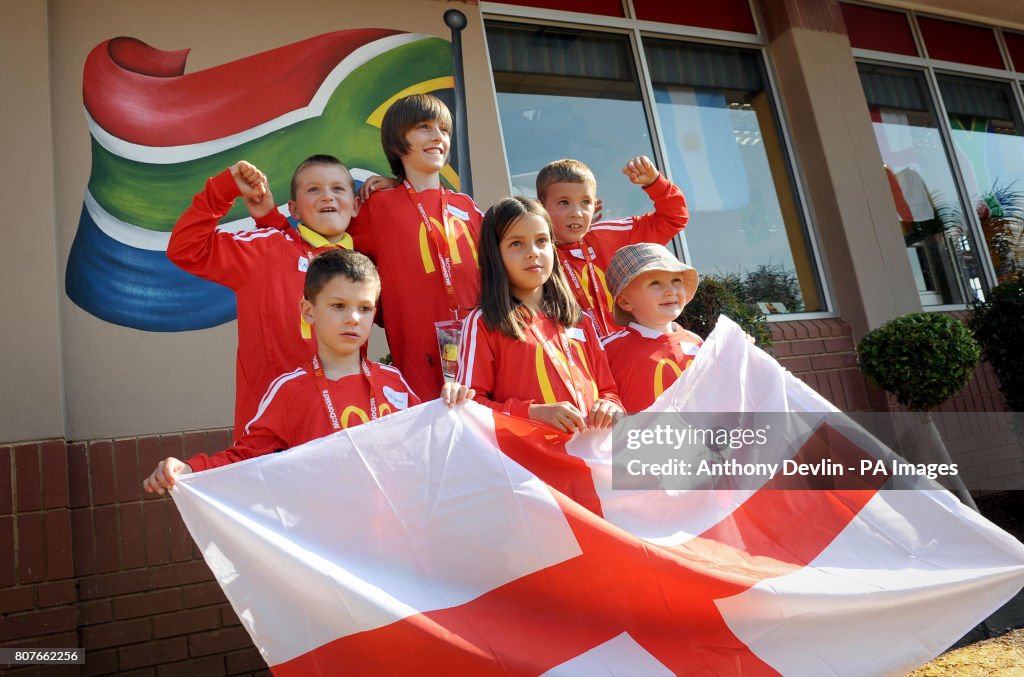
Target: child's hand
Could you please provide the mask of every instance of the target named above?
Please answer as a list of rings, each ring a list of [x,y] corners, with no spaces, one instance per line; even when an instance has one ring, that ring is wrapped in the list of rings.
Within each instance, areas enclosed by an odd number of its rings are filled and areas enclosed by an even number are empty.
[[[174,486],[178,477],[192,472],[192,468],[188,464],[173,457],[169,457],[159,463],[153,472],[143,483],[143,487],[147,492],[161,495]]]
[[[261,218],[276,208],[273,197],[269,188],[269,183],[264,173],[253,165],[245,161],[240,161],[230,168],[233,177],[245,202],[250,215],[255,219]]]
[[[624,415],[624,411],[616,404],[608,400],[600,399],[594,402],[589,418],[590,426],[595,429],[606,429],[612,427],[616,421]]]
[[[453,382],[446,382],[443,386],[440,394],[440,398],[450,408],[457,404],[461,404],[472,399],[475,395],[475,390],[464,385]]]
[[[641,155],[633,158],[626,163],[623,172],[629,179],[633,183],[641,186],[645,188],[650,186],[657,180],[660,175],[659,171],[653,164],[649,158]]]
[[[552,404],[532,404],[529,408],[529,418],[546,424],[561,431],[569,433],[586,430],[586,421],[583,415],[575,406],[568,402],[559,402]]]
[[[364,202],[368,199],[370,195],[378,190],[395,188],[401,183],[398,179],[374,175],[365,180],[360,188],[359,195],[360,199]]]

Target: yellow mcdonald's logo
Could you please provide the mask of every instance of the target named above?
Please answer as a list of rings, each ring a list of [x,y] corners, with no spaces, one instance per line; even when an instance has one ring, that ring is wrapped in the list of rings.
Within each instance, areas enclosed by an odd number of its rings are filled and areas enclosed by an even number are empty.
[[[381,417],[385,415],[393,412],[392,408],[391,408],[390,404],[386,403],[381,403],[378,409],[378,416]]]
[[[666,358],[660,360],[655,370],[654,381],[654,392],[655,398],[659,397],[664,391],[666,387],[664,380],[664,370],[667,365],[675,374],[667,385],[670,386],[681,374],[682,370],[674,360]]]
[[[453,265],[459,265],[462,261],[461,254],[458,243],[459,239],[458,235],[460,230],[468,243],[475,262],[479,265],[477,249],[469,228],[465,221],[449,214],[449,223],[451,227],[448,237],[448,241]],[[428,240],[428,236],[425,225],[421,223],[419,229],[419,241],[421,257],[424,267],[424,271],[428,274],[436,272],[435,258],[432,254]],[[430,217],[431,224],[443,233],[443,226],[437,219]]]
[[[342,427],[346,429],[350,426],[349,420],[351,415],[354,415],[359,418],[361,423],[366,423],[370,420],[365,411],[358,407],[351,405],[344,409],[340,418]]]
[[[599,287],[604,293],[607,308],[612,308],[614,303],[606,282],[604,272],[597,265],[593,266],[598,279]],[[584,266],[582,273],[582,284],[586,295],[592,306],[596,306],[597,304],[590,291],[591,287],[589,281],[589,272],[590,266]]]
[[[544,402],[549,404],[558,402],[549,379],[545,352],[542,346],[537,345],[535,355],[535,369]],[[577,366],[586,373],[587,358],[582,345],[579,341],[569,339],[570,349],[577,353]],[[594,400],[598,399],[598,390],[597,385],[591,378],[591,385]],[[555,349],[565,365],[565,357],[561,350],[557,348]]]

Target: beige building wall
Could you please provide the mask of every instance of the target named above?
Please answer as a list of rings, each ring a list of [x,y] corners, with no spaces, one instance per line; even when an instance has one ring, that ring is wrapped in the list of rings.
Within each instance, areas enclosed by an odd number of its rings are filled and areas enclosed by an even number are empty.
[[[55,244],[54,200],[54,156],[51,122],[50,62],[46,4],[38,1],[5,3],[0,33],[0,78],[7,93],[0,109],[0,199],[5,213],[0,261],[0,352],[3,366],[0,377],[0,442],[62,437],[64,433],[59,307],[62,259]]]
[[[235,356],[235,323],[201,331],[158,333],[128,329],[101,321],[74,305],[63,293],[64,268],[75,232],[90,171],[90,140],[82,104],[82,67],[87,54],[98,43],[116,36],[134,37],[162,50],[191,49],[186,72],[193,72],[335,30],[382,27],[451,38],[442,16],[447,9],[458,8],[470,19],[463,36],[476,201],[485,206],[508,190],[490,72],[487,63],[481,20],[476,5],[428,0],[406,0],[400,3],[368,3],[345,0],[260,0],[254,2],[183,0],[169,7],[164,3],[112,0],[102,2],[50,1],[48,32],[44,16],[33,17],[39,27],[33,35],[18,33],[26,49],[3,46],[22,64],[26,53],[40,52],[45,65],[47,33],[52,64],[49,94],[52,98],[53,146],[61,151],[51,178],[48,159],[37,186],[56,186],[56,262],[48,265],[50,310],[38,312],[49,325],[46,337],[55,341],[47,365],[60,361],[55,337],[62,337],[67,439],[76,440],[231,426]],[[52,387],[35,395],[34,400],[59,400],[59,368],[55,370]],[[60,414],[52,425],[34,427],[47,435],[60,433]],[[50,150],[42,128],[30,148]],[[52,213],[53,196],[39,195],[44,214]],[[35,267],[21,251],[2,255]],[[38,110],[21,112],[26,121],[46,119]],[[385,351],[381,341],[375,339],[370,353],[374,358]],[[61,326],[58,334],[55,308],[58,279]],[[45,71],[34,75],[45,99]],[[53,257],[53,242],[41,248],[41,255]],[[32,340],[33,351],[42,352],[45,342]],[[40,16],[39,3],[28,3]],[[34,368],[25,366],[26,378]],[[53,234],[52,221],[45,233]],[[0,439],[11,437],[5,429]]]

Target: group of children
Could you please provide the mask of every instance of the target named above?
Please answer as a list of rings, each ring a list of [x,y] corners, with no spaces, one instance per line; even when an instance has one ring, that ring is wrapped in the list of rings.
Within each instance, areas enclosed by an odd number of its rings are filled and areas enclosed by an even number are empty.
[[[374,176],[357,195],[351,174],[337,158],[316,154],[299,165],[293,176],[288,207],[297,229],[277,210],[265,174],[243,161],[209,180],[173,229],[167,255],[184,270],[230,287],[236,292],[239,342],[236,376],[235,442],[217,454],[164,459],[144,482],[145,490],[163,495],[180,475],[279,451],[408,407],[438,394],[450,407],[472,399],[497,410],[535,420],[567,433],[611,426],[621,415],[645,409],[684,371],[702,342],[674,321],[697,288],[697,271],[679,261],[663,246],[688,223],[685,197],[644,156],[629,160],[623,172],[652,197],[653,213],[591,225],[597,204],[595,177],[583,163],[568,159],[548,164],[537,176],[537,200],[519,197],[501,199],[483,215],[469,196],[443,188],[439,176],[448,159],[452,118],[445,104],[431,95],[412,95],[396,101],[383,117],[382,147],[397,181]],[[383,323],[394,367],[366,360],[365,347],[375,316]],[[238,197],[243,197],[257,228],[233,234],[216,226]]]

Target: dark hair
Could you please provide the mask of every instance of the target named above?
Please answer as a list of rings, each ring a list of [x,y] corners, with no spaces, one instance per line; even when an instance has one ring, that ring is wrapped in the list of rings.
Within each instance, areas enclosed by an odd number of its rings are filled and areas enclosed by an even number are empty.
[[[529,311],[512,295],[510,282],[500,253],[500,243],[510,228],[522,217],[531,214],[541,217],[545,222],[554,248],[553,226],[549,216],[540,203],[533,199],[519,196],[502,199],[489,208],[483,218],[480,237],[480,263],[482,282],[481,309],[484,322],[490,329],[500,331],[511,338],[523,340],[529,317]],[[563,326],[572,327],[580,322],[582,313],[566,281],[558,256],[553,252],[553,268],[551,276],[544,284],[541,308],[544,313]]]
[[[303,290],[303,297],[310,302],[315,302],[316,297],[329,282],[336,277],[343,276],[353,282],[373,281],[377,286],[377,298],[380,294],[380,279],[376,267],[368,257],[355,251],[336,248],[327,250],[314,258],[308,267]]]
[[[548,163],[539,172],[536,179],[536,191],[538,199],[543,202],[546,198],[547,191],[550,185],[557,183],[577,183],[588,184],[596,192],[596,179],[587,165],[577,160],[569,159],[563,159]]]
[[[405,136],[414,126],[422,122],[436,121],[451,133],[453,125],[451,113],[442,100],[430,94],[413,94],[397,100],[385,112],[381,126],[381,138],[383,149],[393,173],[400,180],[406,178],[401,158],[410,150]]]
[[[352,191],[355,192],[354,180],[351,175],[347,167],[337,158],[331,155],[321,154],[315,154],[302,161],[295,169],[292,176],[290,192],[290,200],[296,200],[297,180],[299,175],[302,171],[311,166],[332,166],[341,168],[348,178]]]

